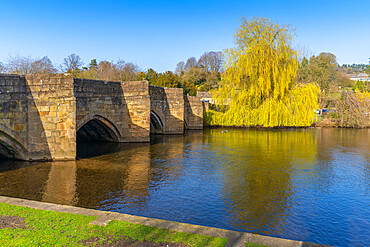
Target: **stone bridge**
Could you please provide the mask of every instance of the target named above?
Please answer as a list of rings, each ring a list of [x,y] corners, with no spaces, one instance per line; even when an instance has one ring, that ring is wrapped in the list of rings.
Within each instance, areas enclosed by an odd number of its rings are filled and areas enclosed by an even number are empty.
[[[148,85],[148,81],[122,82],[117,82],[81,79],[62,74],[32,75],[23,76],[6,74],[0,74],[0,156],[25,160],[72,160],[76,159],[77,142],[82,141],[137,142],[150,142],[150,134],[183,134],[185,129],[203,129],[203,106],[200,98],[183,95],[183,90],[176,88],[163,88]]]

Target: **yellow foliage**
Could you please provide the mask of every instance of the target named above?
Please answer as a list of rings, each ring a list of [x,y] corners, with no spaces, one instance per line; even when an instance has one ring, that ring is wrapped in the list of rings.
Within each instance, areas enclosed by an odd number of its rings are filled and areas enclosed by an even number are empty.
[[[215,95],[217,101],[221,104],[226,103],[225,98],[229,104],[229,108],[225,113],[212,111],[206,114],[206,118],[210,125],[234,126],[262,126],[266,127],[285,126],[310,126],[315,120],[314,110],[318,108],[318,96],[319,90],[317,86],[312,84],[294,85],[298,70],[297,53],[290,47],[291,37],[289,27],[279,25],[263,18],[256,18],[250,21],[243,19],[242,23],[235,36],[237,47],[226,50],[225,71],[223,75],[220,88]]]
[[[364,102],[367,98],[369,101],[370,97],[370,91],[368,91],[362,92],[357,89],[355,90],[356,94],[356,95],[360,102]]]

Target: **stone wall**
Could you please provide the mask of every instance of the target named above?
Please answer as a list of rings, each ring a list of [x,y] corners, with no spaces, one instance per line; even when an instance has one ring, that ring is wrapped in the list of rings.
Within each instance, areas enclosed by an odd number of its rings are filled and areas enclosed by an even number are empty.
[[[76,130],[79,131],[84,125],[89,123],[89,121],[95,120],[103,123],[106,128],[112,132],[112,136],[104,136],[104,133],[97,133],[107,141],[113,141],[120,142],[123,138],[123,134],[125,127],[125,118],[128,114],[126,104],[123,95],[120,82],[109,82],[97,80],[80,79],[74,78],[74,94],[76,98]],[[92,125],[91,128],[87,128],[86,134],[91,136],[92,139],[94,134],[91,129],[96,127]],[[97,128],[97,132],[101,131]]]
[[[4,144],[0,148],[0,154],[1,154],[9,158],[28,159],[29,156],[27,151],[28,147],[28,109],[27,90],[27,86],[25,78],[18,75],[1,74],[0,77],[0,142]]]
[[[147,81],[125,82],[111,82],[73,78],[71,75],[57,74],[29,75],[25,76],[0,74],[0,155],[8,157],[29,160],[73,160],[76,156],[76,145],[77,137],[99,140],[122,142],[150,142],[150,133],[165,134],[183,134],[185,120],[188,129],[201,129],[203,107],[200,100],[195,97],[184,97],[182,88],[165,88],[149,86]]]
[[[184,134],[184,105],[183,88],[166,88],[158,87],[150,85],[149,90],[151,106],[151,114],[155,115],[160,119],[161,123],[161,128],[154,128],[152,123],[151,129],[151,133],[160,134]],[[152,115],[151,120],[155,120]]]
[[[28,95],[28,150],[32,159],[73,160],[76,156],[76,101],[73,90],[73,77],[60,74],[47,74],[45,75],[27,75],[26,78],[29,90]]]
[[[150,105],[149,86],[147,81],[132,81],[130,82],[122,82],[121,84],[122,90],[127,107],[128,113],[127,125],[127,129],[124,133],[124,137],[125,141],[132,142],[150,142]]]
[[[184,108],[185,116],[184,114],[185,125],[185,129],[194,130],[199,129],[203,129],[203,103],[200,98],[201,97],[191,96],[184,96]]]

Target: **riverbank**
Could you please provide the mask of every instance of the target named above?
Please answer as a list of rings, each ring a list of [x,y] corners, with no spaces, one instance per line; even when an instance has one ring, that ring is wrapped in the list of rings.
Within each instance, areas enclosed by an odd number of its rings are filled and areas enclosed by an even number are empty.
[[[325,246],[317,244],[271,237],[188,224],[110,212],[75,207],[8,197],[0,196],[0,245],[13,245],[42,246],[46,245],[61,246]]]
[[[0,203],[0,246],[175,246],[224,246],[228,240],[224,238],[179,232],[126,222],[118,220],[113,220],[108,224],[108,220],[98,216],[99,214],[90,212],[85,215],[81,214],[84,210],[72,213],[66,213],[47,210],[43,210]],[[42,207],[50,208],[51,205],[46,204]],[[35,205],[29,201],[28,206]]]

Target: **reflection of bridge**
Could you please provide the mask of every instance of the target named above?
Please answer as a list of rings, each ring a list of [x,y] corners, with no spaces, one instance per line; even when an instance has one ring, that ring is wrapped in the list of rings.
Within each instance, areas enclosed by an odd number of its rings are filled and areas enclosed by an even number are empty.
[[[168,88],[149,86],[146,81],[128,82],[110,82],[94,80],[78,79],[68,75],[57,74],[49,75],[32,75],[22,76],[1,74],[0,79],[0,155],[26,160],[52,159],[57,160],[70,160],[76,158],[76,140],[81,139],[120,142],[149,142],[151,133],[160,134],[182,134],[185,129],[203,129],[203,105],[199,98],[183,95],[182,89]]]

